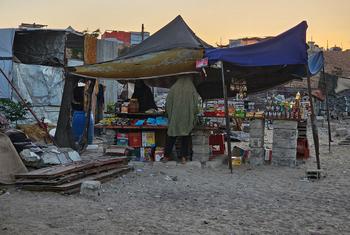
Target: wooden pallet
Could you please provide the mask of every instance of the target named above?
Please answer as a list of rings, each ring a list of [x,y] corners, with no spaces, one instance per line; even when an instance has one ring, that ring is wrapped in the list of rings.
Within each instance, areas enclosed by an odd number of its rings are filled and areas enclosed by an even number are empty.
[[[128,167],[122,167],[124,168],[116,169],[112,170],[93,175],[69,182],[63,184],[57,185],[34,185],[29,184],[27,185],[23,185],[21,188],[25,190],[34,191],[43,191],[60,192],[69,193],[67,194],[78,192],[80,189],[81,184],[85,181],[92,180],[97,180],[103,182],[105,182],[125,173],[129,172],[132,168]]]
[[[124,158],[105,158],[107,159],[102,159],[90,161],[86,161],[78,162],[72,164],[66,165],[60,165],[49,167],[44,168],[36,170],[30,172],[17,174],[15,175],[16,179],[36,179],[40,178],[51,179],[55,179],[58,177],[69,174],[75,172],[83,171],[89,169],[95,169],[102,166],[106,165],[115,164],[126,164],[128,159]]]
[[[17,180],[16,185],[22,189],[36,191],[48,191],[70,193],[79,192],[81,183],[88,180],[98,180],[104,182],[128,171],[132,170],[132,168],[127,166],[127,158],[108,158],[97,160],[87,161],[66,165],[54,166],[36,170],[26,173],[16,175]]]

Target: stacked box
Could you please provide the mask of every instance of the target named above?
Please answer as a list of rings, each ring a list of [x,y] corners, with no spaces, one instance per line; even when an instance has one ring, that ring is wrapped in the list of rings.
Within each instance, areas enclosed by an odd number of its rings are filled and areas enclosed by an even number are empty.
[[[250,134],[249,144],[250,150],[249,161],[250,165],[254,165],[254,166],[258,165],[262,165],[264,162],[264,156],[265,152],[264,145],[265,123],[265,120],[255,119],[250,121],[250,128],[249,126]]]
[[[142,132],[142,147],[155,147],[155,132],[151,132],[150,131],[146,132]]]
[[[193,153],[192,158],[193,161],[197,161],[204,162],[208,161],[211,154],[211,149],[209,145],[209,134],[207,131],[203,131],[197,130],[193,132],[192,139],[192,149]]]
[[[275,120],[273,124],[274,125],[273,134],[272,158],[272,165],[284,166],[295,167],[296,165],[297,143],[298,132],[297,127],[297,121],[291,120]]]

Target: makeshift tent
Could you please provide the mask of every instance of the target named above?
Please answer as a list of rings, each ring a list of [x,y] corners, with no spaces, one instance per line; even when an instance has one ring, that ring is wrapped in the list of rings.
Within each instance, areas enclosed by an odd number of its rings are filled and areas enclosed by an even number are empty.
[[[97,78],[110,78],[120,80],[127,80],[166,77],[189,73],[193,73],[198,74],[195,65],[196,60],[203,58],[204,48],[209,48],[210,46],[194,34],[194,33],[184,21],[180,15],[157,32],[135,47],[126,55],[112,61],[95,64],[94,65],[80,66],[76,67],[73,73],[82,76]],[[157,86],[170,87],[169,82],[165,82],[166,79],[159,79]]]
[[[220,66],[221,80],[217,79],[216,83],[222,81],[221,89],[222,89],[221,97],[224,97],[225,103],[226,125],[227,136],[230,136],[230,128],[228,124],[229,119],[228,114],[227,94],[229,91],[226,81],[228,76],[228,82],[232,79],[237,80],[243,80],[247,81],[248,92],[265,88],[270,88],[292,79],[304,76],[307,77],[309,98],[311,95],[311,84],[310,79],[311,75],[308,63],[308,58],[306,40],[306,35],[307,23],[304,21],[293,28],[273,38],[251,45],[239,47],[223,49],[206,49],[205,55],[208,59],[210,63],[220,62]],[[317,164],[317,168],[320,169],[318,136],[312,99],[310,99],[311,113],[311,118],[316,155]],[[230,142],[228,142],[228,157],[231,158],[230,151]],[[230,167],[232,172],[231,160],[229,158]],[[245,70],[245,74],[240,72]]]
[[[12,52],[13,42],[15,34],[15,29],[0,29],[0,67],[4,72],[9,79],[11,80],[12,78],[11,74],[12,68],[12,56],[13,56]],[[0,73],[0,98],[10,98],[11,96],[11,88],[4,76]]]

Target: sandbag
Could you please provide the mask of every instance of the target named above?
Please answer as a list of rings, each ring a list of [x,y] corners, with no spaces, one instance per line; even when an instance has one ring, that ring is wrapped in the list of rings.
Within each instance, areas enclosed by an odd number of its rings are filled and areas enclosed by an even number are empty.
[[[15,176],[15,174],[28,172],[28,171],[19,156],[11,141],[8,136],[2,133],[0,133],[0,184],[11,184],[15,182],[14,174]]]

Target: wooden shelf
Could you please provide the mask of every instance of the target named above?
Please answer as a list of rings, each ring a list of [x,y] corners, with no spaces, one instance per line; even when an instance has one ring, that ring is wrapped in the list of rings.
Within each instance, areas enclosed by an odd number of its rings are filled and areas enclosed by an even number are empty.
[[[108,125],[95,125],[95,128],[104,129],[117,129],[134,130],[166,130],[167,128],[167,126],[126,126]]]

